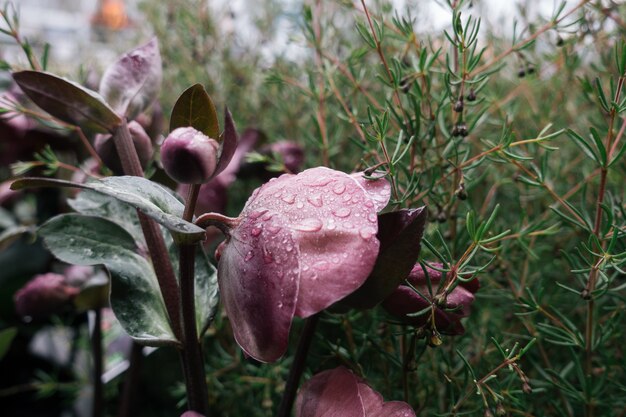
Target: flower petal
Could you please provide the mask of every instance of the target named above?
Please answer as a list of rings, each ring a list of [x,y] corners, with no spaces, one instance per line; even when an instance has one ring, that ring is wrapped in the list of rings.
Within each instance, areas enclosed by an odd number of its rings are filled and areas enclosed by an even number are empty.
[[[415,417],[415,413],[407,403],[398,401],[383,402],[383,397],[362,381],[358,385],[359,392],[365,412],[365,417]]]
[[[298,248],[293,236],[280,215],[265,210],[248,213],[239,226],[233,229],[223,250],[218,264],[218,282],[226,311],[231,321],[235,338],[237,342],[247,354],[258,360],[266,362],[274,361],[284,354],[287,348],[290,325],[295,312],[299,281]]]
[[[269,210],[279,213],[286,221],[300,249],[300,259],[301,277],[296,316],[307,317],[320,311],[357,289],[365,280],[373,268],[380,244],[375,236],[377,232],[377,206],[358,182],[345,173],[321,167],[305,170],[296,176],[284,175],[265,184],[254,193],[246,205],[243,215],[255,210]]]
[[[350,175],[365,191],[376,205],[376,211],[380,211],[385,208],[389,201],[391,196],[391,186],[389,182],[382,177],[374,180],[365,178],[364,173],[362,172],[358,172]]]
[[[357,386],[358,378],[344,366],[330,370],[324,371],[316,375],[302,386],[296,402],[296,417],[366,417]]]

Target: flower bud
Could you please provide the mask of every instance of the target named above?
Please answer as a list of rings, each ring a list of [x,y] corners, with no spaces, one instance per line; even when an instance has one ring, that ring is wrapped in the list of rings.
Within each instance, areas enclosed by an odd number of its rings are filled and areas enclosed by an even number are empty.
[[[94,142],[94,146],[96,151],[104,163],[108,167],[117,175],[123,175],[123,170],[120,159],[114,141],[111,135],[97,135]],[[136,121],[132,121],[127,124],[137,153],[142,167],[145,168],[152,157],[153,152],[153,148],[151,140],[142,127]]]
[[[15,293],[14,298],[16,312],[21,316],[30,316],[36,318],[40,318],[52,314],[60,312],[65,305],[80,291],[77,288],[70,286],[63,275],[52,273],[48,273],[36,276],[22,288]]]
[[[171,132],[164,142],[161,148],[161,160],[166,173],[177,182],[187,184],[197,184],[204,183],[210,180],[215,172],[217,165],[217,157],[219,145],[217,141],[208,137],[201,132],[191,127],[178,128]]]

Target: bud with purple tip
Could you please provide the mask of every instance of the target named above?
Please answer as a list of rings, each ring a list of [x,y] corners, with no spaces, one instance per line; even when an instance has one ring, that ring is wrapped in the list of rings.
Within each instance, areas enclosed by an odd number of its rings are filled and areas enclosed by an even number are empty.
[[[173,130],[165,140],[161,148],[161,158],[163,166],[167,174],[179,183],[188,184],[197,184],[204,183],[210,180],[215,174],[218,160],[219,143],[201,132],[191,127],[183,127]]]

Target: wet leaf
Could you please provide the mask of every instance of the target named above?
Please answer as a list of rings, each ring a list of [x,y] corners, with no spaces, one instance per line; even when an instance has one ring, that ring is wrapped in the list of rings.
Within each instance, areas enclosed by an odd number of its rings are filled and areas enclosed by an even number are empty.
[[[156,99],[160,90],[162,78],[162,64],[157,40],[155,36],[147,43],[124,54],[106,70],[101,80],[99,88],[100,93],[119,115],[123,115],[132,120],[151,105]]]
[[[375,266],[367,280],[360,288],[339,303],[356,308],[372,308],[391,294],[409,275],[419,256],[421,239],[424,231],[427,214],[425,207],[414,209],[403,209],[398,211],[386,213],[378,216],[378,230],[377,237],[380,242],[380,247]]]
[[[113,311],[127,333],[138,342],[151,346],[174,345],[178,343],[170,327],[165,307],[152,266],[144,258],[139,255],[133,237],[120,226],[104,218],[74,214],[64,214],[51,219],[40,227],[39,232],[50,251],[62,261],[76,265],[105,265],[110,272],[112,278],[110,300]]]
[[[219,141],[220,135],[219,124],[216,109],[209,95],[201,84],[195,84],[183,92],[176,102],[172,111],[169,128],[170,132],[180,127],[192,127],[208,136],[208,137]]]
[[[13,73],[13,78],[27,96],[38,106],[53,116],[64,122],[95,132],[103,133],[112,131],[123,121],[100,95],[73,82],[45,72],[27,70]]]
[[[109,280],[105,273],[101,272],[90,277],[86,283],[82,285],[79,292],[74,299],[74,304],[79,311],[85,311],[93,309],[107,307],[110,290]]]
[[[78,213],[86,215],[103,217],[118,224],[132,235],[138,245],[142,248],[146,248],[143,232],[139,223],[136,209],[132,206],[114,198],[108,195],[90,190],[83,190],[77,194],[75,198],[67,200],[68,205]]]
[[[74,183],[67,181],[43,178],[24,178],[13,182],[12,189],[19,189],[29,187],[72,187],[92,190],[96,192],[110,196],[124,203],[131,205],[156,221],[178,236],[183,242],[194,243],[204,238],[205,231],[193,224],[182,220],[184,205],[166,188],[145,178],[130,176],[121,176],[119,177],[109,177],[82,184]]]

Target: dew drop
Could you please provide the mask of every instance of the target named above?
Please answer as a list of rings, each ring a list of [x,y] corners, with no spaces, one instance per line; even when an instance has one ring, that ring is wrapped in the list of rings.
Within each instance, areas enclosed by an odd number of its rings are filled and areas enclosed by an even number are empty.
[[[326,261],[324,259],[313,264],[313,268],[317,270],[322,271],[328,270],[329,266],[329,263]]]
[[[373,208],[374,207],[374,203],[370,200],[369,199],[364,202],[365,207],[369,208]]]
[[[296,196],[293,194],[285,194],[287,195],[283,195],[281,199],[282,201],[288,204],[292,204],[295,202]]]
[[[334,230],[336,229],[336,225],[332,219],[330,219],[326,227],[329,230]]]
[[[255,220],[257,219],[268,212],[267,208],[262,210],[256,210],[249,213],[248,216],[250,219]]]
[[[293,246],[289,244],[289,246],[288,244],[285,248],[286,252],[290,252],[293,251]]]
[[[266,211],[262,217],[262,220],[267,221],[271,219],[274,215],[273,213],[269,212]]]
[[[351,222],[347,222],[343,224],[344,227],[348,229],[350,229],[354,228],[354,226]]]
[[[271,234],[276,235],[281,229],[281,227],[280,226],[272,225],[268,225],[266,228]]]
[[[298,209],[302,209],[304,206],[303,202],[302,201],[298,201],[296,204],[296,206]]]
[[[337,209],[332,211],[332,214],[336,216],[336,217],[345,218],[351,215],[351,209],[346,207],[341,207]]]
[[[308,186],[313,187],[321,187],[325,186],[334,181],[334,179],[332,178],[321,178],[307,184]]]
[[[377,222],[377,215],[374,213],[369,213],[367,217],[370,222],[375,223]]]
[[[335,194],[340,195],[344,192],[346,188],[345,184],[341,183],[340,183],[336,185],[332,190]]]
[[[246,260],[246,262],[253,258],[254,255],[252,250],[251,250],[245,255],[244,260],[245,262]]]
[[[307,266],[306,264],[302,266],[301,270],[304,271],[308,271],[310,269],[308,265]]]
[[[307,196],[307,201],[314,206],[319,208],[323,206],[323,201],[321,195],[317,194],[315,194]]]
[[[253,227],[251,230],[250,234],[254,237],[258,237],[261,234],[262,230],[260,227]]]
[[[307,232],[315,232],[321,229],[323,225],[322,221],[316,218],[311,218],[303,220],[292,227],[296,230]]]
[[[277,304],[277,308],[281,309],[283,308],[283,304],[282,302],[278,302]]]
[[[365,227],[364,227],[359,230],[359,234],[363,239],[367,240],[371,238],[376,234],[376,230],[374,228],[367,226]]]

